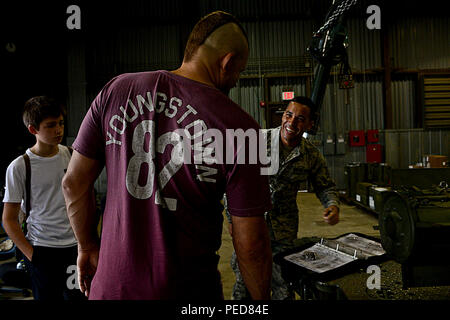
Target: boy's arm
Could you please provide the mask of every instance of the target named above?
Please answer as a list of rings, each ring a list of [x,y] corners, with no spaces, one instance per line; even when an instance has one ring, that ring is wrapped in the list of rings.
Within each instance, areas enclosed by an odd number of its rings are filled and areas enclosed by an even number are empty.
[[[20,251],[31,261],[33,253],[33,247],[26,238],[19,223],[18,219],[21,203],[9,203],[4,203],[3,216],[2,220],[3,226],[9,237],[15,244]]]
[[[253,217],[239,217],[232,215],[232,222],[233,228],[232,233],[234,248],[237,256],[239,267],[245,283],[253,300],[270,300],[270,291],[272,275],[272,257],[269,234],[265,220],[263,216]]]

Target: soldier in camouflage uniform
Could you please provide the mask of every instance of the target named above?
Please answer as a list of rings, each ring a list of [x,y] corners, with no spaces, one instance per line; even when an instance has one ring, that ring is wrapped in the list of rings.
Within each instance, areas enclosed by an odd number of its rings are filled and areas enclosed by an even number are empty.
[[[324,207],[323,216],[325,221],[332,226],[339,221],[339,201],[335,184],[330,177],[325,160],[318,149],[302,136],[304,132],[309,130],[313,124],[315,113],[315,106],[309,98],[303,97],[295,97],[288,105],[282,117],[282,123],[280,127],[267,130],[268,156],[272,150],[279,150],[279,167],[277,172],[269,177],[272,204],[274,209],[266,213],[266,220],[270,231],[272,250],[273,255],[291,248],[297,236],[299,220],[296,197],[302,183],[309,181],[316,195]],[[294,293],[289,288],[281,276],[281,268],[273,262],[272,281],[272,300],[294,299]],[[231,265],[236,277],[236,281],[232,293],[232,299],[237,300],[247,299],[250,297],[241,276],[237,262],[235,253],[232,254]],[[272,135],[280,136],[273,140],[280,145],[271,148]],[[227,211],[227,216],[230,223],[230,233],[232,233],[231,219]]]

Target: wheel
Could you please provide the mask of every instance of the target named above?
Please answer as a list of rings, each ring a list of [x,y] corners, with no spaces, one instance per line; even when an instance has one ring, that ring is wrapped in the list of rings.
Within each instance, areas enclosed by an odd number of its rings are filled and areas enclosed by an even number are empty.
[[[406,199],[396,193],[394,193],[387,198],[382,212],[379,216],[379,223],[381,242],[384,250],[397,262],[402,263],[406,261],[413,251],[415,242],[415,221],[410,207]]]

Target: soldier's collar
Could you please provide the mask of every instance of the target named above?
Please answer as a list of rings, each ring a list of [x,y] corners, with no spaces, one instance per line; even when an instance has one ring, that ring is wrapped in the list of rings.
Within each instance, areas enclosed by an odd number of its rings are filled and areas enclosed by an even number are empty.
[[[305,138],[302,137],[300,141],[296,146],[289,150],[282,142],[281,137],[281,127],[278,127],[275,129],[278,135],[279,152],[282,152],[282,150],[288,150],[288,155],[285,160],[284,162],[287,162],[294,158],[295,158],[301,155],[301,150],[303,147],[305,142]]]

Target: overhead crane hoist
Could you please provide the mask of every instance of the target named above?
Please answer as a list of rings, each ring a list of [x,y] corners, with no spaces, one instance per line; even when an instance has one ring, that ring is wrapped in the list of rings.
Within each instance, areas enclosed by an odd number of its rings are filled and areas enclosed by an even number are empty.
[[[315,135],[317,132],[321,108],[331,70],[333,66],[341,63],[340,78],[340,88],[349,88],[353,87],[353,81],[350,67],[348,61],[348,57],[346,49],[348,45],[346,22],[349,10],[357,3],[357,0],[342,0],[340,1],[334,1],[325,18],[325,22],[313,35],[312,41],[308,50],[313,58],[318,62],[314,75],[314,80],[310,98],[316,104],[318,116],[313,126],[307,133],[307,135]]]
[[[274,258],[275,263],[279,264],[284,278],[303,299],[346,299],[345,293],[336,285],[330,285],[325,282],[385,260],[386,256],[378,240],[362,234],[350,233],[334,239],[322,239],[318,244],[307,240],[300,246],[278,254]],[[341,63],[340,88],[353,88],[353,80],[346,50],[347,44],[347,35],[346,22],[349,10],[356,4],[358,0],[342,0],[334,1],[326,16],[325,23],[313,35],[312,41],[308,50],[312,56],[318,63],[314,75],[314,80],[310,98],[316,105],[318,114],[313,126],[306,135],[316,135],[319,122],[320,111],[332,67]],[[363,258],[357,256],[358,250],[354,250],[352,258],[344,264],[335,263],[341,258],[335,258],[341,254],[348,258],[352,247],[342,244],[343,251],[338,251],[340,239],[348,237],[358,239],[363,243],[368,243],[377,248],[378,254],[372,252]],[[316,257],[302,256],[303,253],[317,246],[321,247],[324,252]],[[319,271],[311,267],[317,259],[322,265],[327,264],[328,269]],[[330,247],[322,248],[323,242],[338,243],[335,249]],[[288,261],[290,255],[296,262]],[[331,258],[325,258],[328,252]],[[308,261],[303,265],[302,259]]]

